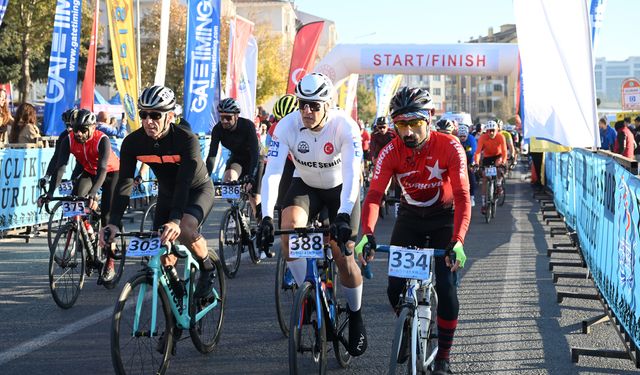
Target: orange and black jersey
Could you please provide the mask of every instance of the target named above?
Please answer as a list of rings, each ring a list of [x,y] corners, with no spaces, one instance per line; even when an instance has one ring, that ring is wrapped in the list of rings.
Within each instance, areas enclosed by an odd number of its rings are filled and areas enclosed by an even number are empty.
[[[171,207],[170,220],[181,220],[185,207],[189,200],[189,191],[211,182],[201,155],[199,143],[197,137],[184,127],[171,124],[167,135],[156,141],[147,136],[142,127],[127,136],[121,145],[120,174],[113,201],[110,223],[117,226],[129,202],[129,197],[133,187],[137,161],[147,164],[153,172],[158,182],[159,199],[171,199]]]

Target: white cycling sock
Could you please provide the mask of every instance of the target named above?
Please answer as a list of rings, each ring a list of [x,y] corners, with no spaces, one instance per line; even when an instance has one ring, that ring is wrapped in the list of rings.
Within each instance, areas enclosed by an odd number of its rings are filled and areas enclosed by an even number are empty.
[[[306,259],[301,258],[291,261],[287,261],[287,265],[291,272],[297,285],[300,286],[304,283],[306,275],[306,271],[307,265]]]
[[[363,284],[361,284],[354,288],[348,288],[343,285],[342,287],[345,294],[345,297],[350,310],[354,312],[359,311],[361,307],[362,296]]]

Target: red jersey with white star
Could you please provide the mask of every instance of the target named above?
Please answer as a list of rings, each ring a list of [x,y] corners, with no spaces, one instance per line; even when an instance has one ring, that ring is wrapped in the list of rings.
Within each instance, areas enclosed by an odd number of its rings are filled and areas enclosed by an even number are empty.
[[[471,210],[466,155],[463,147],[455,137],[444,133],[431,132],[429,140],[419,149],[408,148],[398,136],[380,151],[368,192],[362,208],[362,228],[364,234],[372,234],[377,220],[381,199],[391,177],[395,176],[400,185],[402,192],[401,203],[402,207],[421,217],[431,217],[451,213],[455,204],[454,217],[454,229],[452,241],[463,241],[470,222]]]

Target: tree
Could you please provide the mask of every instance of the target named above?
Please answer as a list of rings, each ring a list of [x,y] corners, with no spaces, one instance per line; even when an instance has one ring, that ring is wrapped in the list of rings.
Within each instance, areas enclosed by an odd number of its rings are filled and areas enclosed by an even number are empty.
[[[376,110],[375,95],[373,91],[369,91],[362,85],[358,85],[357,90],[358,115],[358,119],[362,119],[364,121],[368,121],[371,123],[375,120]]]
[[[255,27],[254,34],[258,44],[258,60],[256,104],[261,105],[274,95],[282,96],[286,93],[288,78],[288,72],[290,61],[292,46],[283,47],[283,37],[274,35],[270,33],[269,26],[264,23]],[[290,58],[282,58],[287,55]]]
[[[167,66],[165,80],[165,86],[169,87],[175,92],[177,101],[182,103],[183,97],[185,52],[186,46],[186,33],[187,9],[186,5],[181,4],[179,0],[171,0],[170,23],[170,29],[168,41],[167,56]],[[145,87],[153,85],[155,76],[158,58],[156,51],[159,49],[159,43],[161,8],[161,2],[156,2],[152,8],[143,16],[141,24],[141,51],[151,51],[140,60],[142,73],[140,87]]]

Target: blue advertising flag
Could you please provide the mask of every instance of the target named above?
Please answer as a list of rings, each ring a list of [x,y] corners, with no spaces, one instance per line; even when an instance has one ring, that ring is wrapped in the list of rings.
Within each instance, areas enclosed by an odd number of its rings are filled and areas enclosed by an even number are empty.
[[[591,36],[592,46],[593,51],[596,49],[599,33],[601,27],[607,0],[591,0],[590,9],[589,11],[590,15]]]
[[[64,128],[61,116],[62,112],[73,107],[74,103],[77,83],[79,53],[80,45],[81,18],[82,0],[69,1],[57,0],[52,39],[50,60],[45,101],[45,109],[43,130],[46,135],[58,135]]]
[[[2,23],[2,21],[6,11],[8,3],[8,0],[0,0],[0,26]]]
[[[185,118],[191,125],[194,133],[209,133],[213,125],[213,107],[216,90],[219,86],[219,62],[220,14],[221,4],[220,0],[190,0],[189,4],[187,24],[185,60],[184,113]]]

